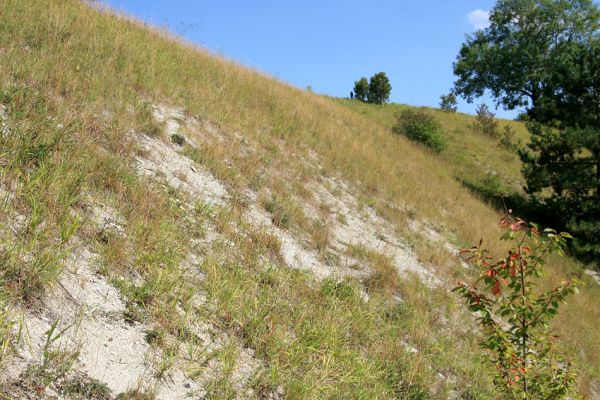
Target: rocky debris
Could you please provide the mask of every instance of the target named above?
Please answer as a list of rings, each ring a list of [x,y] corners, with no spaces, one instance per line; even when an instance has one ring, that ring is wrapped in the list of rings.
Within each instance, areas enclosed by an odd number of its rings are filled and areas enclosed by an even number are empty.
[[[293,234],[274,225],[269,214],[265,211],[258,207],[257,203],[251,203],[248,207],[246,214],[246,218],[247,222],[253,225],[262,227],[270,234],[276,237],[279,241],[281,245],[281,255],[287,266],[292,268],[310,271],[318,279],[322,279],[329,276],[334,273],[333,269],[321,262],[316,251],[307,248],[301,244]]]
[[[316,197],[328,207],[331,211],[328,221],[330,225],[333,239],[332,246],[340,255],[347,254],[348,246],[361,246],[391,258],[399,272],[413,272],[426,283],[433,285],[438,284],[439,280],[422,264],[418,261],[417,257],[410,248],[395,232],[393,226],[382,218],[370,207],[365,207],[362,212],[356,197],[352,195],[349,185],[345,182],[334,178],[324,178],[324,184],[316,183],[314,190]],[[353,274],[351,265],[347,265],[348,272]],[[350,262],[355,262],[350,258]]]
[[[163,177],[170,186],[183,191],[192,197],[201,199],[205,203],[215,206],[224,205],[226,200],[229,196],[223,184],[208,171],[195,165],[192,160],[177,152],[173,147],[166,144],[158,138],[153,138],[143,134],[138,134],[137,137],[141,152],[136,158],[136,168],[140,174],[152,177]]]
[[[93,205],[91,218],[93,223],[102,231],[107,231],[116,234],[120,236],[124,235],[125,219],[117,213],[117,211],[111,206],[100,204],[98,204],[94,206]]]
[[[8,120],[6,113],[6,106],[2,104],[0,104],[0,136],[3,137],[7,137],[11,134],[11,130],[9,125]]]
[[[169,107],[165,105],[154,105],[153,108],[153,115],[156,120],[160,123],[165,123],[166,131],[167,135],[170,137],[175,134],[179,134],[181,129],[181,122],[185,120],[185,115],[183,110],[179,108]]]
[[[403,338],[401,341],[401,344],[403,347],[408,353],[417,354],[419,353],[419,350],[406,339]]]
[[[161,354],[150,347],[145,338],[149,327],[144,324],[126,322],[123,317],[125,305],[116,289],[94,271],[96,255],[83,248],[71,261],[61,276],[58,287],[51,291],[44,300],[44,307],[38,314],[27,310],[23,315],[23,327],[24,337],[15,356],[9,362],[8,374],[3,380],[16,380],[29,366],[42,364],[47,356],[48,350],[73,353],[77,354],[76,370],[95,380],[105,383],[114,395],[136,388],[152,388],[157,395],[157,399],[190,399],[202,392],[201,387],[175,367],[168,375],[168,380],[158,380],[153,362]]]

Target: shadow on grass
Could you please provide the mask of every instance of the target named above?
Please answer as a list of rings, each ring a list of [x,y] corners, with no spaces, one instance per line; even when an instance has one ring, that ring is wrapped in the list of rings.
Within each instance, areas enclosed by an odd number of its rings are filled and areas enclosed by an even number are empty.
[[[556,229],[564,229],[563,222],[544,204],[518,193],[512,192],[503,187],[499,180],[494,177],[487,176],[483,180],[479,181],[460,179],[461,184],[485,202],[499,211],[505,211],[512,210],[512,214],[527,221],[536,223],[543,227],[552,227]]]
[[[514,192],[507,190],[496,176],[488,175],[479,181],[464,179],[458,179],[462,184],[465,187],[488,204],[500,211],[512,210],[512,214],[529,222],[537,223],[541,228],[550,227],[559,231],[567,231],[575,235],[575,240],[569,242],[569,254],[581,262],[597,270],[600,265],[600,260],[586,247],[590,245],[594,246],[598,243],[598,239],[578,235],[566,226],[566,221],[560,218],[561,212],[549,205]]]
[[[541,228],[550,227],[559,231],[565,231],[573,233],[566,225],[565,221],[560,218],[560,212],[555,211],[548,205],[514,192],[512,193],[503,188],[498,179],[492,179],[488,176],[480,181],[474,181],[463,179],[458,179],[461,184],[485,202],[499,211],[503,211],[512,210],[512,214],[529,222],[537,223]],[[593,254],[587,249],[587,245],[598,243],[598,238],[583,238],[574,233],[575,239],[568,242],[569,246],[569,254],[592,270],[600,271],[600,259]]]

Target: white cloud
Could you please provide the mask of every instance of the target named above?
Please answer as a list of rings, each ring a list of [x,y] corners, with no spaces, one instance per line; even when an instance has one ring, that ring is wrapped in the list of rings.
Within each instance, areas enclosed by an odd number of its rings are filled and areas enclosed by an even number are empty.
[[[480,9],[476,9],[467,14],[467,21],[472,25],[474,29],[479,30],[486,28],[490,25],[489,18],[491,12]]]

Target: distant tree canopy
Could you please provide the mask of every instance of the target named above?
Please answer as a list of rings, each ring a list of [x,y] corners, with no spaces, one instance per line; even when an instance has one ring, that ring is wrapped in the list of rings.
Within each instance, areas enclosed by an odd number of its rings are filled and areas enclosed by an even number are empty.
[[[444,95],[440,96],[440,109],[446,112],[456,112],[457,110],[457,99],[455,94],[452,91],[446,95]]]
[[[354,87],[353,94],[354,92],[354,98],[362,101],[365,102],[367,101],[369,90],[369,83],[366,77],[362,77],[362,78],[355,82]]]
[[[388,101],[391,93],[392,88],[388,76],[383,72],[379,72],[370,78],[369,84],[368,101],[370,103],[378,104],[382,104]]]
[[[525,107],[527,114],[526,123],[532,136],[527,149],[522,149],[519,153],[524,164],[523,171],[527,184],[526,190],[538,203],[548,217],[556,220],[575,235],[574,248],[580,256],[600,260],[600,12],[591,0],[499,0],[490,15],[490,26],[466,38],[454,65],[454,71],[458,78],[454,90],[469,102],[489,91],[499,104],[508,109]]]
[[[350,97],[369,103],[382,104],[388,101],[391,93],[392,88],[388,77],[384,72],[380,72],[372,76],[369,80],[364,77],[355,82],[353,92],[351,92]]]

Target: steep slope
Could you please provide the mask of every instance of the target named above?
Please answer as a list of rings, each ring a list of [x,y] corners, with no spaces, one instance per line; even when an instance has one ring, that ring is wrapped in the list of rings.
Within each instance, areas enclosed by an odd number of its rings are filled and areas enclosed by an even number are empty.
[[[0,134],[1,266],[0,284],[4,313],[0,315],[3,373],[2,390],[7,398],[102,398],[146,396],[166,398],[494,398],[490,378],[475,350],[478,338],[471,333],[470,318],[448,290],[456,278],[468,275],[456,255],[457,248],[483,237],[498,252],[498,213],[455,178],[480,169],[496,170],[509,186],[518,181],[518,162],[510,153],[475,135],[463,136],[472,120],[465,116],[438,115],[452,144],[449,152],[439,157],[391,132],[390,110],[316,96],[291,87],[190,46],[140,24],[76,1],[6,0],[0,15]],[[580,390],[593,396],[600,370],[600,345],[589,332],[598,331],[600,289],[592,281],[558,319],[556,326],[581,370]],[[575,262],[554,260],[548,284],[582,270]]]

